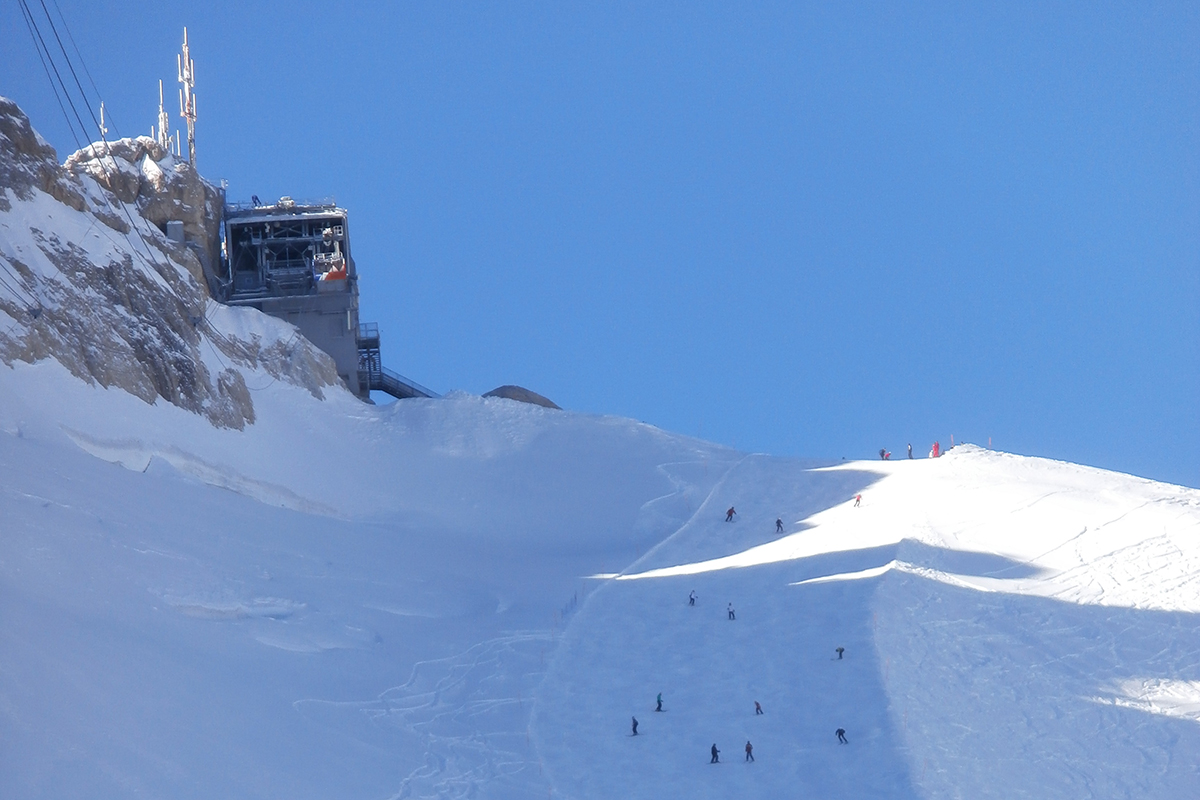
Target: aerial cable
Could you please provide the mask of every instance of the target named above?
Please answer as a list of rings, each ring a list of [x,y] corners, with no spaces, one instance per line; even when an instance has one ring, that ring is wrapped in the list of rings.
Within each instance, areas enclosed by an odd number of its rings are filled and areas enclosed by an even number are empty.
[[[44,0],[39,0],[41,6],[65,60],[68,68],[69,68],[77,88],[92,120],[94,126],[97,130],[102,127],[92,111],[92,106],[88,99],[85,91],[82,86],[69,55],[63,43],[52,18],[47,8]]]
[[[45,48],[45,44],[28,8],[25,0],[17,0],[20,6],[32,39],[57,101],[67,123],[68,129],[78,149],[82,149],[82,145],[71,119],[63,103],[64,98],[60,95],[59,86],[49,72],[52,68],[57,75],[57,69]],[[70,98],[66,98],[68,103]]]
[[[64,28],[68,35],[68,37],[93,90],[100,97],[100,92],[86,65],[86,63],[74,39],[66,19],[59,6],[57,0],[51,0],[54,4]],[[114,126],[114,132],[119,133]]]
[[[72,123],[72,114],[85,140],[90,141],[91,137],[64,79],[26,0],[18,0],[35,46],[57,101],[79,150],[85,149]],[[128,232],[124,234],[125,242],[130,245],[130,253],[154,268],[163,268],[137,222],[132,216],[126,203],[102,193],[104,199],[110,210],[121,212],[130,223],[130,231],[136,235],[146,253],[139,252]],[[100,131],[105,148],[105,157],[109,156],[104,128],[93,112],[85,90],[44,0],[38,0],[74,81],[75,86],[95,127]],[[99,91],[56,0],[52,0],[83,69],[94,91],[99,95]],[[206,308],[203,318],[211,338],[231,349],[235,348],[234,343],[214,326],[208,318]],[[97,159],[101,172],[110,179],[109,169],[103,157]],[[223,367],[227,367],[210,340],[209,345]],[[4,285],[20,301],[20,297],[5,280]],[[117,241],[105,230],[104,235],[113,245]],[[296,335],[295,331],[283,348],[289,348]],[[113,129],[119,138],[119,130],[114,122]],[[36,299],[32,292],[26,289],[26,294]],[[66,106],[70,106],[71,114],[67,113]]]
[[[33,17],[32,13],[28,8],[27,0],[19,0],[20,4],[25,9],[37,39],[45,51],[51,67],[64,93],[65,98],[72,111],[80,129],[86,138],[88,127],[84,123],[67,88],[66,83],[63,79],[37,24]]]
[[[28,6],[27,0],[18,0],[27,17],[27,23],[31,28],[31,33],[36,37],[35,48],[39,41],[44,50],[68,104],[71,108],[77,122],[84,134],[85,139],[91,141],[87,133],[87,127],[80,115],[71,96],[65,81],[62,77],[52,55]],[[120,206],[119,210],[114,204],[114,201],[104,196],[105,201],[111,210],[122,213],[130,224],[131,229],[141,241],[146,252],[145,256],[138,252],[127,232],[125,236],[126,242],[130,244],[132,252],[145,262],[157,269],[161,266],[154,255],[153,249],[147,241],[130,213],[126,204],[116,201],[116,206]],[[87,98],[75,70],[59,36],[43,0],[39,0],[65,58],[81,95],[86,104]],[[106,178],[110,178],[109,171],[102,157],[98,159],[99,166]],[[88,111],[97,128],[101,125],[92,113],[89,104]],[[64,115],[67,119],[70,128],[70,118],[63,109]],[[83,149],[77,137],[75,137],[80,150]],[[72,131],[73,138],[75,135],[73,129]],[[52,80],[52,88],[55,82]],[[106,148],[107,152],[107,142],[105,141]],[[85,73],[87,71],[84,64]],[[57,98],[57,88],[55,90]],[[116,128],[114,123],[114,132]]]

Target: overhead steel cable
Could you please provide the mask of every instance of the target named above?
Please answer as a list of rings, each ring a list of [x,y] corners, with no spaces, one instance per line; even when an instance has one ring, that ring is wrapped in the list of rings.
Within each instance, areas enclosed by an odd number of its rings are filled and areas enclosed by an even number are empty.
[[[77,89],[87,108],[95,129],[100,130],[102,126],[92,110],[86,94],[75,70],[73,63],[68,54],[44,0],[39,1],[55,39],[74,80]]]
[[[18,0],[42,64],[78,150],[85,150],[74,125],[82,132],[83,140],[90,142],[89,130],[80,113],[67,83],[29,5],[27,0]],[[110,210],[120,213],[128,220],[130,231],[124,234],[130,253],[154,268],[164,268],[128,207],[109,191],[101,194]],[[44,0],[38,1],[73,80],[76,91],[88,110],[88,115],[96,129],[103,133],[100,121],[96,117],[73,62]],[[226,351],[235,351],[238,345],[214,326],[209,318],[207,303],[200,318],[204,325],[208,345],[223,367],[227,366],[214,342]],[[52,0],[82,68],[96,94],[100,94],[56,0]],[[105,162],[112,157],[107,151],[102,155],[96,151],[94,145],[88,145],[102,174],[111,181],[110,166]],[[282,346],[288,351],[300,333],[297,329]],[[146,254],[141,253],[129,236],[135,234]],[[102,233],[115,246],[115,241],[107,230]],[[113,121],[113,130],[119,139],[120,133],[117,124]],[[107,147],[107,139],[101,139],[102,143]],[[71,113],[66,112],[69,105]]]
[[[63,103],[64,98],[74,111],[74,106],[69,97],[61,97],[59,93],[60,86],[65,90],[65,85],[58,73],[57,66],[54,62],[29,8],[25,0],[17,0],[42,64],[68,126],[69,131],[76,143],[77,149],[82,149],[80,138]],[[85,139],[87,138],[86,130],[76,111],[75,118]],[[57,81],[50,74],[50,70],[54,71]]]
[[[130,231],[124,233],[125,240],[130,246],[131,253],[156,269],[165,268],[155,256],[154,249],[146,239],[126,204],[106,195],[102,195],[110,210],[124,216],[129,223]],[[53,70],[58,86],[55,86],[55,79],[50,80],[57,96],[60,87],[86,140],[90,141],[86,126],[71,96],[70,91],[40,30],[32,12],[29,8],[27,0],[18,0],[26,17],[27,23],[35,40],[35,48],[39,42]],[[43,0],[39,0],[40,4],[74,80],[79,93],[88,108],[89,115],[98,130],[101,126],[91,109],[91,105],[89,101],[55,25]],[[111,180],[109,169],[104,160],[112,156],[107,154],[96,158],[99,168],[106,178]],[[144,256],[129,237],[130,232],[135,233],[145,252]],[[90,73],[80,55],[81,65],[90,80]],[[70,128],[70,117],[63,108],[63,112]],[[76,136],[78,149],[84,150]],[[112,241],[111,237],[106,232],[105,237]],[[118,131],[114,121],[114,132]],[[97,156],[94,147],[92,147],[93,154]],[[102,140],[105,145],[107,150],[107,141]],[[64,27],[69,32],[64,20]]]
[[[57,12],[74,50],[94,92],[99,96],[100,92],[90,72],[74,39],[68,23],[59,6],[57,0],[52,0]],[[114,132],[116,130],[114,125]]]

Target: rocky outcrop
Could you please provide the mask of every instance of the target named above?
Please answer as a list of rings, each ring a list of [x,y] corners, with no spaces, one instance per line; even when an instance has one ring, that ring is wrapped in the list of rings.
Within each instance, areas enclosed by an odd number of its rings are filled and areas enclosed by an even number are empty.
[[[200,177],[189,163],[178,160],[151,138],[142,136],[91,145],[69,157],[64,166],[71,174],[88,176],[122,203],[135,204],[140,215],[165,233],[168,221],[182,221],[186,241],[197,249],[201,266],[211,275],[219,257],[219,227],[223,200],[219,191]]]
[[[78,378],[107,387],[118,387],[152,404],[161,399],[206,417],[216,426],[240,429],[255,421],[254,403],[243,372],[252,371],[305,387],[316,397],[339,380],[332,360],[301,337],[268,335],[281,329],[275,320],[264,321],[257,332],[227,333],[210,321],[215,304],[210,298],[199,258],[213,256],[221,201],[218,191],[147,137],[91,145],[59,165],[54,150],[34,131],[24,113],[12,102],[0,97],[0,278],[0,362],[56,360]],[[168,240],[162,231],[167,220],[180,220],[192,247]],[[58,202],[47,204],[41,192]]]
[[[532,391],[516,385],[504,385],[484,394],[483,397],[498,397],[541,406],[554,409],[562,410],[557,404],[545,397]]]
[[[87,206],[82,193],[63,173],[58,165],[56,151],[32,127],[27,117],[13,101],[0,96],[0,189],[7,188],[20,200],[32,200],[34,189],[40,190],[78,211],[84,210]],[[6,192],[0,192],[0,212],[11,211],[11,204]]]

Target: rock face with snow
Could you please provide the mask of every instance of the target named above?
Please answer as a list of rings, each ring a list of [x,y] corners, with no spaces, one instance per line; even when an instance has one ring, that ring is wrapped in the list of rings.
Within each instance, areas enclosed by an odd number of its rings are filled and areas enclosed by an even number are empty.
[[[143,136],[90,145],[69,157],[64,165],[67,172],[92,178],[121,203],[136,205],[140,215],[164,232],[167,221],[183,222],[186,240],[195,245],[202,263],[212,270],[219,256],[219,229],[222,200],[220,193],[198,175],[189,163],[178,161],[151,138]]]
[[[0,96],[0,189],[10,190],[18,200],[33,200],[35,188],[81,212],[86,205],[77,187],[64,174],[58,166],[54,149],[32,127],[27,117],[13,101]],[[0,212],[11,211],[11,203],[5,192],[0,194]]]
[[[56,360],[83,380],[124,390],[151,404],[161,399],[202,415],[219,427],[240,428],[255,421],[254,405],[245,377],[252,372],[302,385],[317,396],[339,382],[333,362],[287,326],[249,311],[240,315],[211,301],[201,262],[215,259],[221,195],[186,164],[180,164],[148,137],[93,144],[58,165],[55,150],[35,132],[20,108],[0,97],[0,298],[0,313],[9,319],[0,331],[0,362]],[[180,220],[193,247],[168,240],[162,230],[168,220]]]

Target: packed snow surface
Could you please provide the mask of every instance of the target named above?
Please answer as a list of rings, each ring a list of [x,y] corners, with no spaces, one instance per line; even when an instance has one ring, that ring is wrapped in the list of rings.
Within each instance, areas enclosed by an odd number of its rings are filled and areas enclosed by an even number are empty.
[[[47,361],[0,369],[0,796],[327,798],[472,797],[1178,798],[1200,790],[1200,492],[1069,464],[961,447],[936,460],[818,464],[739,453],[632,422],[462,395],[371,408],[338,391],[321,400],[283,381],[254,388],[259,421],[241,431],[214,427],[198,414],[87,385]]]

